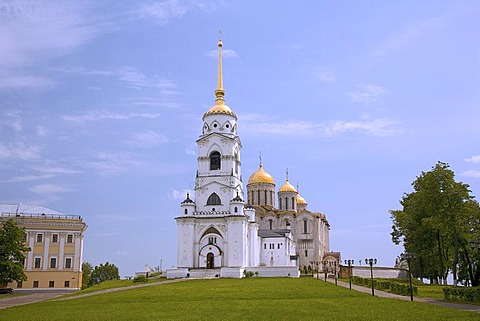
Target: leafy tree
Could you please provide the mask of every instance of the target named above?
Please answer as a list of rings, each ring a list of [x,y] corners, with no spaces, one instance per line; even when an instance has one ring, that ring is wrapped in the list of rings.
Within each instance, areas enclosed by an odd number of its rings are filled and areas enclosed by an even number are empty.
[[[110,262],[106,262],[104,266],[101,262],[101,264],[93,269],[89,282],[89,286],[93,285],[109,280],[116,280],[120,278],[118,268],[113,264],[108,263]]]
[[[91,275],[93,270],[93,266],[88,262],[83,262],[82,265],[82,288],[86,288],[90,286],[89,285],[91,279]]]
[[[0,286],[6,287],[8,283],[15,281],[19,282],[27,280],[24,270],[23,264],[26,258],[25,253],[31,250],[29,247],[24,246],[24,240],[25,230],[19,227],[13,219],[6,221],[0,229]]]
[[[467,184],[455,181],[454,173],[446,163],[439,162],[428,172],[422,172],[412,184],[414,191],[404,195],[400,202],[404,209],[390,211],[393,222],[392,231],[392,241],[397,244],[403,243],[406,253],[413,254],[412,271],[416,277],[428,277],[432,280],[446,280],[448,273],[452,273],[455,285],[457,284],[459,267],[463,269],[467,259],[466,255],[471,254],[466,247],[472,236],[472,223],[479,220],[478,203],[474,201]]]

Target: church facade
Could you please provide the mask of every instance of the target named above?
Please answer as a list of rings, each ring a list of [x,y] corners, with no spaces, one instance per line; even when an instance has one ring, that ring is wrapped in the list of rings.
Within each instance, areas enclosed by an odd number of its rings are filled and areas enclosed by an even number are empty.
[[[328,235],[329,225],[324,214],[308,211],[306,202],[288,181],[277,192],[279,208],[275,207],[275,181],[263,168],[262,163],[256,172],[251,175],[245,192],[243,184],[240,157],[242,145],[237,132],[237,116],[225,103],[224,96],[222,68],[222,40],[218,44],[218,80],[215,103],[202,117],[203,123],[202,131],[197,142],[198,148],[197,169],[195,183],[195,200],[191,199],[189,193],[181,204],[181,214],[176,219],[178,231],[177,268],[167,270],[167,278],[186,277],[231,277],[240,278],[248,271],[260,276],[283,276],[298,277],[300,268],[313,265],[313,261],[320,261],[329,249]]]

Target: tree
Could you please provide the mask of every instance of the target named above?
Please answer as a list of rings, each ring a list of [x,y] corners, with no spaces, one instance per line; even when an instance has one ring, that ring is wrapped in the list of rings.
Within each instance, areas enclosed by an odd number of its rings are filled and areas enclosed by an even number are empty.
[[[447,276],[451,271],[455,284],[457,284],[459,267],[463,269],[468,251],[466,247],[472,236],[472,222],[479,221],[479,212],[474,209],[479,205],[470,194],[469,185],[455,181],[454,173],[446,163],[439,162],[428,172],[422,172],[412,184],[414,191],[403,196],[400,202],[404,209],[390,211],[393,222],[392,231],[392,241],[397,244],[403,243],[406,253],[412,254],[415,259],[412,262],[412,271],[416,277],[428,277],[432,280],[446,281]]]
[[[25,274],[23,265],[26,257],[25,253],[31,250],[29,247],[24,246],[24,240],[25,230],[19,227],[13,219],[6,221],[0,229],[0,286],[6,287],[8,283],[15,281],[19,282],[28,280]]]
[[[98,266],[97,267],[96,265],[91,274],[89,285],[89,286],[93,285],[109,280],[116,280],[120,278],[118,268],[113,264],[108,263],[110,262],[106,262],[104,266],[102,263]]]
[[[91,279],[91,275],[93,270],[93,266],[88,262],[83,262],[82,265],[82,288],[86,288],[90,286],[89,285]]]

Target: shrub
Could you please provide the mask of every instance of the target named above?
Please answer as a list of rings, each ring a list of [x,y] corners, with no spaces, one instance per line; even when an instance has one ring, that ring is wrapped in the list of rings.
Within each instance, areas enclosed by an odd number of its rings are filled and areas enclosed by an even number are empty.
[[[375,289],[386,291],[392,293],[406,296],[410,294],[410,288],[409,284],[402,283],[386,280],[377,280],[373,279],[373,285]],[[364,278],[357,276],[352,276],[352,283],[358,285],[368,287],[372,287],[372,282],[370,278]],[[413,291],[414,295],[418,295],[418,288],[413,285]]]
[[[148,278],[144,275],[140,275],[136,276],[133,280],[134,283],[144,283],[148,282]]]
[[[458,299],[463,300],[470,302],[480,302],[480,288],[478,287],[446,287],[442,289],[445,300],[451,301],[454,300]]]

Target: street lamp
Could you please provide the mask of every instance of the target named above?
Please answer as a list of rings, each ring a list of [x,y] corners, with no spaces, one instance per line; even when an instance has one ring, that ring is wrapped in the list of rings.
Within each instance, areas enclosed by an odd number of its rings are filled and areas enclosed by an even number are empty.
[[[325,275],[325,282],[327,282],[327,260],[324,260],[323,263],[323,268]]]
[[[374,290],[373,273],[373,265],[378,263],[376,258],[371,258],[369,259],[365,259],[365,264],[370,265],[371,275],[371,280],[372,292],[372,296],[374,296]]]
[[[334,264],[334,273],[335,285],[337,285],[337,261],[335,261]]]
[[[354,264],[354,260],[352,260],[348,259],[350,260],[345,260],[345,264],[348,264],[349,270],[349,287],[351,291],[352,282],[351,284],[352,270],[352,265]]]
[[[402,256],[406,259],[408,266],[409,281],[410,287],[410,298],[412,302],[413,300],[413,288],[412,284],[411,267],[411,263],[412,255],[408,253],[406,253]]]

